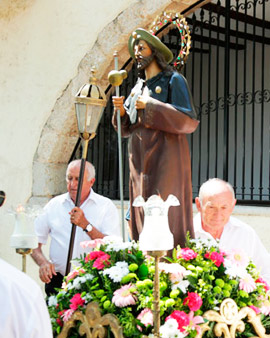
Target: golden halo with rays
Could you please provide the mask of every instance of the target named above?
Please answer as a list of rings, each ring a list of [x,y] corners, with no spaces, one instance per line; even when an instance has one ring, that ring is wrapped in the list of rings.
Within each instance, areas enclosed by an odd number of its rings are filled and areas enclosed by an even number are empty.
[[[160,15],[159,15],[149,27],[148,29],[151,34],[157,35],[161,29],[161,28],[166,27],[162,31],[162,36],[170,30],[174,28],[178,28],[180,34],[181,40],[181,44],[180,49],[178,55],[173,63],[173,65],[177,70],[181,70],[188,58],[189,52],[191,45],[191,37],[189,27],[186,20],[184,16],[176,12],[164,12]]]

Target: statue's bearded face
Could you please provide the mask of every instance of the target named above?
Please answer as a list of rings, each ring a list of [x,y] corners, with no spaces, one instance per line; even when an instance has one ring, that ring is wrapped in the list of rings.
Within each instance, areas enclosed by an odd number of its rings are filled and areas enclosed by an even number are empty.
[[[145,69],[150,65],[154,58],[152,51],[149,46],[144,40],[140,40],[138,44],[134,46],[134,52],[137,64],[137,68],[140,70],[144,70]]]

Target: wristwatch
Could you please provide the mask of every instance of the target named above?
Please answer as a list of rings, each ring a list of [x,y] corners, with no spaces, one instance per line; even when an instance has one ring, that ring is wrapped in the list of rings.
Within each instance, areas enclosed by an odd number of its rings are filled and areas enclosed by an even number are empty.
[[[93,229],[93,225],[90,223],[86,226],[87,227],[82,230],[86,232],[87,232],[87,233],[92,231]]]

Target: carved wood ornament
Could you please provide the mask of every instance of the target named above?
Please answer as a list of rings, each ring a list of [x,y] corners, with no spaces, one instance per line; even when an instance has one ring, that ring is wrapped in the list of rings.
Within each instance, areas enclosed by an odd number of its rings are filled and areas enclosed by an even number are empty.
[[[235,338],[237,333],[245,332],[245,324],[243,319],[247,318],[247,320],[253,327],[257,335],[250,338],[270,338],[270,335],[267,335],[265,329],[262,324],[259,316],[250,307],[244,307],[239,310],[234,300],[229,298],[224,300],[221,304],[219,312],[212,310],[206,311],[202,317],[215,324],[213,329],[216,337]],[[71,328],[76,326],[77,321],[81,322],[78,332],[81,336],[86,335],[87,338],[107,338],[107,327],[110,327],[111,332],[115,338],[124,338],[122,329],[117,317],[112,314],[107,314],[102,316],[98,305],[95,301],[87,305],[85,313],[84,315],[81,311],[76,311],[69,320],[65,322],[61,332],[58,336],[58,338],[66,338]],[[208,322],[201,325],[201,332],[197,334],[196,338],[202,338],[205,332],[209,331],[211,329]]]

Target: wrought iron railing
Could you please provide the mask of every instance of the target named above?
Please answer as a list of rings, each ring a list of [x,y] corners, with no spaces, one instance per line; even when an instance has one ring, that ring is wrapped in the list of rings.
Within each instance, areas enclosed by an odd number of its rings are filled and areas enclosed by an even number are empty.
[[[190,56],[183,72],[189,83],[200,118],[200,125],[194,134],[188,136],[191,154],[193,197],[197,196],[200,185],[210,177],[218,177],[229,181],[234,187],[238,202],[246,204],[270,204],[270,186],[269,182],[270,162],[270,138],[269,134],[270,118],[270,23],[269,12],[265,11],[270,0],[237,0],[233,1],[223,0],[209,3],[187,18],[192,34],[192,47]],[[97,173],[95,191],[113,199],[119,199],[117,136],[111,125],[112,107],[110,99],[98,130],[98,135],[90,144],[88,158],[95,165]],[[177,29],[172,29],[162,38],[165,44],[173,51],[174,55],[178,54],[180,39]],[[124,178],[124,198],[128,199],[128,187],[129,175],[127,145],[127,139],[122,139]],[[136,71],[133,67],[120,89],[121,95],[127,96],[136,81]],[[132,61],[128,59],[126,66]]]

